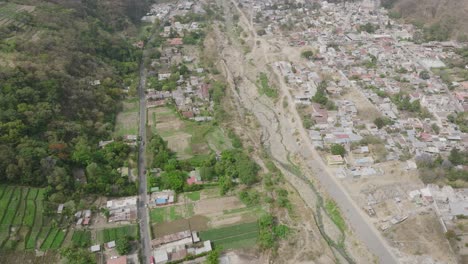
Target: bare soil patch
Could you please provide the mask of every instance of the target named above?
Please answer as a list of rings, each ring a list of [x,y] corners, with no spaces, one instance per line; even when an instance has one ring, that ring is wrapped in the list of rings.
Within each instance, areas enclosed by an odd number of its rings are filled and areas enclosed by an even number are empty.
[[[160,237],[166,235],[175,233],[187,230],[198,231],[203,231],[208,230],[208,222],[209,220],[206,216],[196,215],[192,217],[187,219],[182,219],[174,221],[157,224],[152,224],[152,231],[153,237]]]
[[[403,252],[413,255],[430,255],[433,259],[442,263],[456,263],[456,260],[452,257],[454,256],[446,253],[451,252],[448,241],[446,240],[439,222],[434,214],[426,214],[424,215],[420,215],[411,218],[396,226],[391,230],[392,232],[387,234],[388,239]]]
[[[235,195],[230,197],[223,197],[212,199],[201,200],[195,205],[194,210],[195,214],[200,215],[213,215],[222,214],[224,210],[229,210],[246,207]]]
[[[181,132],[183,133],[179,133],[172,135],[174,136],[164,137],[164,138],[168,143],[168,147],[172,150],[178,153],[178,158],[182,159],[186,159],[191,157],[191,155],[186,154],[187,151],[190,146],[190,142],[192,137],[192,135],[185,133]]]

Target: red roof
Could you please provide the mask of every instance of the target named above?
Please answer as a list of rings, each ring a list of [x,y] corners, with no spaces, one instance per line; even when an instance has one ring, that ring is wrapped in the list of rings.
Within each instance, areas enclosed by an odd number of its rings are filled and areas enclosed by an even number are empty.
[[[200,89],[200,94],[203,98],[208,99],[209,99],[209,93],[210,85],[208,84],[203,84]]]
[[[420,132],[420,138],[424,141],[432,141],[432,136],[430,134],[422,132],[421,134]]]
[[[110,258],[107,262],[107,264],[127,264],[127,260],[126,256],[122,256],[117,258],[111,259]]]
[[[188,178],[186,182],[187,182],[188,185],[198,184],[202,184],[202,182],[198,182],[195,176],[192,176]]]
[[[170,39],[168,40],[169,44],[174,46],[175,45],[183,45],[183,41],[182,38],[172,38],[174,39]]]
[[[335,137],[339,139],[342,139],[349,138],[349,135],[347,134],[336,134]]]

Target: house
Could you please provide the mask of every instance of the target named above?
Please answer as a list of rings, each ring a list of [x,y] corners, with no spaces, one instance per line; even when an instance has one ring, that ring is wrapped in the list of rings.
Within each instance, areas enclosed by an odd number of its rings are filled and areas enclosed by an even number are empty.
[[[182,38],[173,38],[168,40],[168,44],[172,46],[178,46],[183,45],[183,41]]]
[[[321,105],[316,103],[312,103],[312,111],[313,109],[312,117],[316,124],[319,125],[326,125],[328,122],[328,111]]]
[[[170,260],[169,259],[167,252],[164,250],[156,250],[153,252],[154,262],[156,264],[161,264],[166,263]]]
[[[133,44],[133,46],[137,48],[142,49],[144,48],[144,42],[143,41],[139,41]]]
[[[62,213],[64,208],[64,204],[59,204],[57,211],[58,214],[61,214]]]
[[[194,170],[190,172],[189,177],[187,180],[187,184],[190,185],[197,184],[201,184],[203,183],[199,172],[198,170]]]
[[[174,203],[174,199],[175,195],[174,191],[170,190],[163,190],[163,191],[151,193],[151,201],[155,201],[153,205],[160,206],[166,205]]]
[[[127,264],[127,257],[125,256],[121,256],[119,257],[111,257],[107,262],[107,264]]]
[[[331,155],[327,156],[327,161],[328,165],[332,166],[333,165],[341,165],[345,164],[345,160],[339,155]]]
[[[115,247],[116,246],[116,242],[115,241],[111,241],[105,244],[105,246],[106,248],[111,249]]]
[[[198,96],[203,100],[209,101],[209,90],[211,85],[209,84],[202,84],[199,90],[198,91]]]
[[[101,250],[100,245],[94,245],[90,247],[90,251],[94,253],[95,252],[97,252]]]

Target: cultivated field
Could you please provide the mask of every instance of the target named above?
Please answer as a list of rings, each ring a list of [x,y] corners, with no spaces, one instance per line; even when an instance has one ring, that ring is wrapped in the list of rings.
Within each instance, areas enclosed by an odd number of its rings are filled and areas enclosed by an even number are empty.
[[[179,203],[171,206],[162,207],[151,210],[150,215],[152,224],[153,237],[157,237],[165,235],[190,229],[196,231],[208,231],[229,226],[233,226],[242,225],[246,223],[256,223],[257,218],[265,213],[265,209],[261,206],[253,206],[247,207],[241,202],[237,196],[220,197],[218,187],[214,187],[195,192],[182,194],[178,198]],[[245,235],[239,239],[245,239],[247,244],[255,240],[253,234]],[[231,248],[238,247],[234,245],[227,245]],[[225,236],[217,239],[226,239],[229,237]],[[230,244],[230,240],[226,240],[225,243]]]
[[[213,151],[221,151],[227,149],[232,148],[231,142],[222,130],[217,127],[211,122],[198,123],[193,121],[186,120],[182,120],[175,111],[168,107],[148,108],[148,124],[151,128],[153,132],[157,133],[167,141],[169,148],[177,153],[179,159],[188,159],[196,156],[209,154]]]
[[[125,225],[127,226],[123,226],[114,228],[105,229],[97,231],[96,235],[98,243],[103,244],[101,243],[106,243],[108,242],[117,240],[119,238],[126,237],[124,236],[129,236],[136,239],[138,236],[138,229],[137,225]]]
[[[21,28],[25,28],[26,26],[25,24],[21,22],[18,18],[18,14],[22,13],[20,12],[25,12],[29,13],[34,11],[35,7],[33,6],[19,5],[11,3],[1,2],[0,3],[0,26],[7,26],[5,25],[13,24]]]
[[[211,240],[215,248],[218,247],[225,249],[246,248],[254,246],[256,243],[258,235],[258,227],[257,222],[253,222],[249,223],[245,223],[216,229],[212,229],[207,231],[200,232],[200,238],[203,240]]]
[[[0,185],[0,248],[11,250],[25,250],[40,249],[44,251],[51,249],[57,249],[61,247],[67,234],[67,229],[61,229],[57,227],[51,228],[52,219],[43,215],[44,204],[43,200],[45,189],[10,186]],[[61,219],[55,219],[55,221],[59,227]]]

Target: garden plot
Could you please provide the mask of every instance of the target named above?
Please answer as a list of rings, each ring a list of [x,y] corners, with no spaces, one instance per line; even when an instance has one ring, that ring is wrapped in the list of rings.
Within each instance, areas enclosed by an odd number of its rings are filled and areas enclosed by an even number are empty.
[[[212,229],[207,231],[200,232],[200,238],[205,241],[210,240],[213,244],[215,248],[229,249],[244,248],[254,247],[257,241],[258,233],[258,227],[257,222],[252,222],[250,223],[245,223],[216,229]]]
[[[96,233],[98,243],[102,243],[101,244],[116,240],[120,238],[122,238],[126,236],[129,236],[135,239],[138,237],[138,229],[137,225],[127,225],[123,226],[114,228],[104,229],[97,231],[97,235]]]
[[[45,189],[9,186],[0,186],[0,248],[10,250],[19,250],[40,248],[41,250],[58,249],[62,246],[64,239],[67,234],[67,229],[51,228],[43,223],[50,223],[52,219],[44,219],[43,210],[44,207],[43,200]]]
[[[159,134],[164,140],[168,142],[168,147],[177,153],[179,159],[188,159],[198,155],[206,155],[219,149],[223,149],[229,140],[227,139],[223,139],[224,134],[210,122],[199,123],[188,120],[182,120],[175,111],[167,107],[160,107],[156,108],[150,108],[148,111],[148,124],[153,132]],[[209,143],[211,138],[215,138],[215,143]],[[213,137],[213,132],[216,133]]]
[[[230,226],[241,225],[245,223],[256,223],[259,217],[265,214],[265,209],[261,206],[255,206],[247,207],[241,202],[237,196],[221,197],[219,194],[219,189],[217,187],[189,193],[181,194],[178,200],[184,202],[176,205],[157,208],[153,209],[150,213],[151,220],[153,224],[152,229],[153,238],[187,230],[204,231],[209,231],[213,228],[220,228]],[[251,245],[255,244],[257,235],[252,233],[248,234],[242,233],[243,236],[235,238],[222,237],[218,240],[227,239],[224,241],[219,241],[219,245],[226,245],[230,248],[235,248],[240,247],[243,242],[247,245]],[[233,240],[243,241],[236,244]]]
[[[137,135],[138,129],[138,120],[139,118],[138,113],[139,107],[137,99],[129,99],[123,102],[123,110],[117,116],[115,129],[114,136]]]

